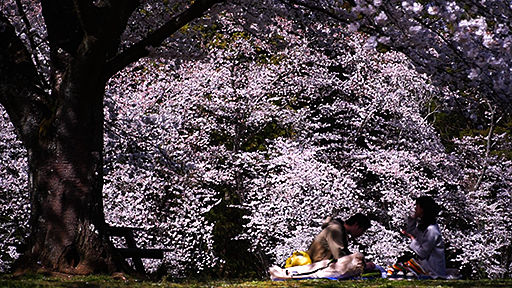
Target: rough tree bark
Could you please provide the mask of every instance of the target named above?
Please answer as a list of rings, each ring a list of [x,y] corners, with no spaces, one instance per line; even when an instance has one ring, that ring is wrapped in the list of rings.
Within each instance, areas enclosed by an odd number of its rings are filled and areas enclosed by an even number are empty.
[[[195,1],[188,10],[177,16],[145,39],[123,52],[118,54],[119,40],[129,18],[139,5],[139,0],[88,1],[74,0],[42,0],[43,14],[47,28],[51,63],[51,89],[45,89],[31,56],[8,19],[0,12],[0,102],[7,111],[19,137],[28,151],[29,175],[29,189],[31,200],[30,236],[27,240],[28,248],[13,266],[13,273],[52,271],[73,274],[110,273],[117,271],[128,272],[133,271],[115,251],[108,237],[104,214],[102,197],[103,101],[105,85],[111,76],[133,62],[148,55],[147,46],[159,46],[164,40],[185,24],[199,17],[218,1]]]

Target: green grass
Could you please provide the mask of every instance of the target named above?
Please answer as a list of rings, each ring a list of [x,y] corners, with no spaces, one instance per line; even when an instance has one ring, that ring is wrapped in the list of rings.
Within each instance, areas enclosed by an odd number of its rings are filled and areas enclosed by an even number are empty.
[[[408,280],[393,281],[385,279],[369,280],[350,280],[336,281],[320,279],[314,280],[269,281],[241,280],[190,280],[186,279],[174,280],[165,280],[156,282],[131,278],[126,279],[122,277],[98,276],[74,277],[60,276],[62,277],[54,277],[39,275],[31,275],[20,277],[15,277],[3,273],[0,277],[0,287],[61,287],[70,288],[93,287],[151,287],[188,288],[211,287],[226,288],[235,287],[258,288],[268,287],[279,288],[287,288],[316,287],[325,288],[348,287],[354,288],[361,287],[386,288],[397,287],[512,287],[512,280],[451,280],[449,281],[435,280],[406,281]]]

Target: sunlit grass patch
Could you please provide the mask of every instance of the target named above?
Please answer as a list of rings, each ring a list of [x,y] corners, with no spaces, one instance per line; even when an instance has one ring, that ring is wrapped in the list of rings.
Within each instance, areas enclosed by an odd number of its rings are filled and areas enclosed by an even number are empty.
[[[271,288],[296,288],[309,287],[332,288],[343,288],[348,287],[352,288],[365,287],[375,288],[408,287],[477,287],[512,287],[512,280],[452,280],[448,281],[438,280],[431,280],[411,281],[405,280],[393,281],[385,279],[367,280],[347,280],[337,281],[324,279],[279,281],[259,280],[229,279],[222,280],[200,279],[168,279],[160,281],[154,281],[146,280],[120,275],[114,277],[105,275],[101,276],[79,276],[71,277],[63,275],[59,276],[48,276],[37,274],[18,277],[14,277],[8,274],[0,274],[0,287],[24,288],[25,287],[61,287],[65,288],[86,287],[154,287],[177,288],[230,288],[235,287],[258,288],[270,287]]]

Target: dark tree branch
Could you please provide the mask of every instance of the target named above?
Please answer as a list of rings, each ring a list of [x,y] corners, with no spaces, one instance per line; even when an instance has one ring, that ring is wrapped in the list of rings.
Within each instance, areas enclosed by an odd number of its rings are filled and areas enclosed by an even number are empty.
[[[51,49],[53,53],[57,52],[60,48],[74,56],[76,53],[78,48],[82,41],[84,33],[76,12],[75,6],[72,0],[41,0],[42,8],[42,13],[44,17],[47,28],[50,49]]]
[[[117,54],[121,36],[126,28],[128,20],[136,9],[140,4],[139,0],[112,0],[100,5],[99,9],[106,24],[102,25],[109,27],[111,32],[116,37],[109,37],[109,49],[107,50],[108,56],[107,54],[108,59],[112,58]]]
[[[96,11],[92,1],[88,0],[73,0],[74,5],[76,10],[76,14],[79,21],[83,30],[86,35],[97,35],[99,31],[98,26],[99,23]]]
[[[188,23],[200,17],[215,4],[223,1],[221,0],[198,0],[193,3],[191,7],[182,13],[176,16],[154,32],[150,34],[144,39],[130,47],[107,63],[107,66],[104,72],[103,79],[108,79],[123,68],[145,56],[149,55],[147,48],[160,46],[162,42],[173,34],[179,29]]]
[[[23,22],[25,25],[25,32],[27,35],[30,45],[30,46],[35,63],[38,67],[42,67],[43,66],[37,54],[37,47],[36,43],[34,39],[34,33],[30,31],[32,30],[32,26],[29,20],[21,2],[21,0],[16,0],[16,4],[21,15]],[[45,79],[45,77],[38,72],[39,78],[44,88],[48,89],[50,86]]]
[[[10,117],[11,121],[14,125],[19,136],[24,144],[31,143],[37,140],[34,135],[33,131],[37,131],[41,121],[51,113],[51,109],[45,101],[46,96],[43,90],[37,70],[26,47],[16,34],[15,30],[6,17],[0,12],[0,102],[5,108]]]
[[[489,130],[486,141],[486,150],[484,158],[484,163],[477,181],[474,188],[473,187],[473,191],[477,191],[480,187],[487,170],[490,164],[490,160],[489,157],[491,152],[492,144],[492,139],[494,131],[496,125],[495,118],[496,108],[487,101],[486,101],[491,113],[490,125]]]

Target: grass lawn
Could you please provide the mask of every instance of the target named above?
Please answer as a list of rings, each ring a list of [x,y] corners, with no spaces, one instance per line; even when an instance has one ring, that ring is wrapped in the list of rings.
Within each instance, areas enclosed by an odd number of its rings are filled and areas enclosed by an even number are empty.
[[[217,287],[221,288],[240,287],[256,288],[269,287],[282,288],[319,287],[327,288],[344,287],[372,287],[376,288],[391,287],[512,287],[512,280],[453,280],[447,281],[419,280],[415,281],[378,279],[374,280],[347,280],[337,281],[320,279],[318,280],[302,280],[280,281],[275,282],[267,280],[196,280],[181,279],[179,280],[166,280],[155,282],[131,278],[103,276],[71,277],[63,276],[59,277],[38,275],[18,277],[13,277],[8,274],[0,274],[0,287],[64,287],[68,288],[93,287],[166,287],[178,288],[199,287]]]

